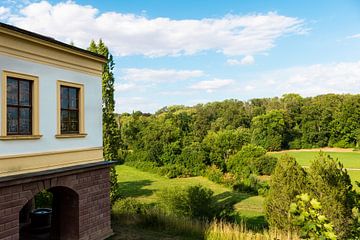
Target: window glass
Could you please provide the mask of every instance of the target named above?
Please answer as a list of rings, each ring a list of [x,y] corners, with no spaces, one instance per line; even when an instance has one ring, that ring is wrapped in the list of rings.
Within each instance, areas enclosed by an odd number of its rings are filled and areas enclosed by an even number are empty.
[[[12,135],[31,135],[32,133],[32,85],[31,81],[9,77],[7,80],[7,134]]]
[[[73,87],[61,86],[61,95],[60,93],[61,101],[61,111],[60,115],[61,127],[61,134],[74,134],[79,133],[79,109],[78,104],[79,106],[78,100],[79,96],[79,89]]]

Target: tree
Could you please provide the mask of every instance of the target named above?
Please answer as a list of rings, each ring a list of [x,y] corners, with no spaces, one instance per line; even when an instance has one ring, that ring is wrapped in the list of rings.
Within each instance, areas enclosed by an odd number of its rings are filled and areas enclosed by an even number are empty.
[[[290,217],[289,219],[288,211],[290,207],[290,204],[296,201],[296,196],[302,193],[307,186],[306,172],[304,170],[296,161],[295,158],[291,157],[286,154],[279,159],[273,174],[271,178],[270,185],[270,189],[265,201],[265,208],[266,216],[270,226],[278,229],[287,231],[292,230],[292,225]]]
[[[105,57],[108,61],[103,65],[102,82],[102,101],[103,123],[103,156],[106,161],[118,161],[118,153],[120,140],[119,137],[119,131],[114,112],[115,108],[114,93],[114,82],[115,80],[113,75],[114,63],[113,58],[108,49],[100,38],[98,45],[92,40],[90,44],[89,51],[96,53]],[[112,167],[110,172],[111,182],[111,190],[110,195],[111,201],[113,204],[118,197],[118,189],[117,176],[115,167]]]
[[[337,235],[341,238],[345,238],[349,236],[351,228],[350,226],[352,222],[352,210],[355,206],[355,193],[353,190],[350,177],[340,162],[323,153],[321,153],[312,163],[309,170],[309,183],[311,196],[319,200],[322,205],[322,212],[333,224]]]
[[[255,117],[252,121],[252,144],[259,145],[270,151],[278,150],[282,149],[285,131],[284,111],[272,110],[266,114]]]

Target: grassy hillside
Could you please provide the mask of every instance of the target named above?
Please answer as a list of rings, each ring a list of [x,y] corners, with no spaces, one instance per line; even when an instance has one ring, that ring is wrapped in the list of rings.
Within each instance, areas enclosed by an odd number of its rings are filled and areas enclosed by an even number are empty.
[[[116,167],[118,175],[118,179],[120,184],[120,191],[123,197],[133,197],[145,203],[151,204],[157,202],[158,198],[156,194],[158,191],[167,187],[186,186],[200,184],[211,189],[214,193],[214,195],[218,202],[225,203],[231,203],[244,219],[247,222],[252,225],[264,224],[263,203],[263,197],[259,196],[253,196],[249,194],[232,191],[231,189],[215,183],[203,177],[178,178],[170,179],[151,173],[141,171],[132,167],[121,165]]]

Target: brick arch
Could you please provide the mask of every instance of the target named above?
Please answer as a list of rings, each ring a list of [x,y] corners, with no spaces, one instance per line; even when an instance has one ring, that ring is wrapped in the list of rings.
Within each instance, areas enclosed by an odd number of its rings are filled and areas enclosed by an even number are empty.
[[[112,234],[110,216],[110,210],[109,191],[110,187],[109,170],[109,165],[88,169],[83,169],[75,171],[57,172],[46,174],[40,174],[28,176],[21,178],[12,178],[5,183],[0,181],[0,239],[19,239],[19,213],[25,204],[41,191],[47,189],[53,190],[56,189],[67,189],[77,195],[78,199],[78,217],[75,223],[79,226],[77,232],[78,239],[104,239]]]

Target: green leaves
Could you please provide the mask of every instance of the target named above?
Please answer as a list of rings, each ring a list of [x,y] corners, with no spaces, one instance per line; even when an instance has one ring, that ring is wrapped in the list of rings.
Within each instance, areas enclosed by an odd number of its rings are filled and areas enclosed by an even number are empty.
[[[332,223],[323,215],[321,213],[321,205],[318,200],[313,198],[311,199],[309,194],[306,193],[296,196],[297,202],[295,203],[291,203],[289,211],[290,217],[291,217],[292,225],[299,228],[299,234],[302,239],[315,239],[332,240],[336,240],[337,237],[334,231]]]
[[[102,107],[103,129],[103,156],[105,160],[110,161],[118,161],[118,153],[120,140],[120,136],[118,126],[115,119],[114,111],[115,107],[114,94],[114,82],[115,80],[112,71],[114,67],[114,64],[112,56],[102,40],[100,39],[98,45],[93,41],[91,41],[89,49],[91,51],[102,55],[107,58],[107,63],[105,63],[103,67],[102,80]],[[110,172],[111,190],[110,194],[111,202],[113,203],[119,198],[116,168],[112,167]]]

